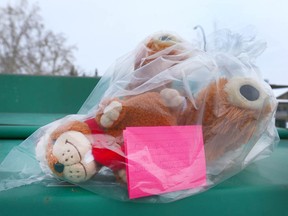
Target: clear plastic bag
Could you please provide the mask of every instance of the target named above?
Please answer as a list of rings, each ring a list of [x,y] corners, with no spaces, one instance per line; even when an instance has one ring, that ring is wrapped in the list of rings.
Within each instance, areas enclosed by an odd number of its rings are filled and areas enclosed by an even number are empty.
[[[0,183],[0,191],[23,185],[40,182],[48,184],[56,179],[63,180],[80,186],[95,193],[121,200],[130,200],[148,202],[170,202],[205,191],[242,170],[253,161],[270,155],[279,139],[274,123],[274,116],[277,104],[276,100],[269,85],[262,79],[254,61],[265,48],[266,44],[255,40],[255,37],[247,37],[224,29],[209,35],[205,51],[195,44],[189,43],[173,33],[157,33],[147,38],[134,50],[116,61],[102,78],[80,110],[78,115],[71,115],[43,127],[38,130],[20,145],[14,148],[0,165],[1,178]]]

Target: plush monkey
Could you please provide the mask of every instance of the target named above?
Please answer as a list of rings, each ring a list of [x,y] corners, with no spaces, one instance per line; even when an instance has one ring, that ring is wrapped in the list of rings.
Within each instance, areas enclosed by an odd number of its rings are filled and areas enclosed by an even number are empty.
[[[47,134],[41,138],[37,145],[37,149],[36,153],[40,154],[41,151],[45,151],[44,157],[43,159],[47,164],[51,171],[57,176],[63,179],[72,183],[78,183],[86,181],[92,177],[97,171],[97,165],[92,155],[92,145],[93,141],[91,135],[91,130],[86,123],[79,121],[71,121],[59,126],[52,132]]]

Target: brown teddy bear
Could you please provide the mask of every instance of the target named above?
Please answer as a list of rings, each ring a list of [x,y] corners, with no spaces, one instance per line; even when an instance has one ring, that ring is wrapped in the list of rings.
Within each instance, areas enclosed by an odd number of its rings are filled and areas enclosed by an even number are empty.
[[[135,52],[135,59],[133,75],[127,87],[128,90],[132,90],[142,85],[153,77],[157,76],[158,73],[162,71],[172,67],[186,60],[190,57],[196,52],[190,44],[175,34],[165,32],[161,32],[152,35],[145,39],[144,42],[139,45]],[[169,84],[164,85],[166,86],[162,86],[162,89],[169,86]]]
[[[189,54],[187,54],[191,51],[187,48],[188,44],[183,39],[176,35],[171,33],[159,33],[151,36],[147,38],[144,42],[144,43],[139,46],[139,49],[136,54],[135,69],[136,70],[144,66],[154,60],[160,57],[161,57],[168,60],[174,58],[179,61],[189,58]]]
[[[166,88],[159,92],[149,92],[142,94],[123,100],[115,99],[105,104],[103,108],[97,113],[96,118],[97,123],[102,127],[105,133],[118,138],[123,136],[123,131],[126,127],[149,126],[192,125],[203,125],[203,130],[206,160],[208,164],[218,159],[228,152],[236,149],[246,144],[251,138],[257,129],[260,122],[264,123],[270,118],[267,118],[275,108],[276,102],[271,95],[270,89],[266,88],[264,84],[252,78],[241,77],[229,78],[231,79],[223,78],[212,81],[196,95],[193,102],[189,99],[187,95],[181,95],[176,89]],[[120,177],[125,182],[125,173],[122,169],[119,173]]]

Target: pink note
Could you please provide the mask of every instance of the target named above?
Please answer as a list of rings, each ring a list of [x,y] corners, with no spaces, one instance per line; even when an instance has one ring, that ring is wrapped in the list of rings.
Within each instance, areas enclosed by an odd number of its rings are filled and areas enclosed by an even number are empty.
[[[159,194],[198,187],[206,185],[206,164],[203,140],[202,131],[202,126],[170,126],[148,127],[128,127],[124,132],[124,138],[126,158],[127,181],[129,197],[130,199]]]

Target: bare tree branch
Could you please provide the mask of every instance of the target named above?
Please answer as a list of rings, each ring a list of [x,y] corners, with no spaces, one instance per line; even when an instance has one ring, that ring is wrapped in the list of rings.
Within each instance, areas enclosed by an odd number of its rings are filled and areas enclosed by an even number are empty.
[[[74,46],[67,46],[66,44],[67,40],[63,35],[54,33],[46,30],[39,12],[40,10],[38,6],[29,7],[29,6],[26,0],[22,0],[19,5],[14,6],[8,5],[4,8],[0,8],[0,73],[36,74],[44,74],[69,75],[72,67],[74,68],[73,62],[74,58],[73,51],[77,48]]]

